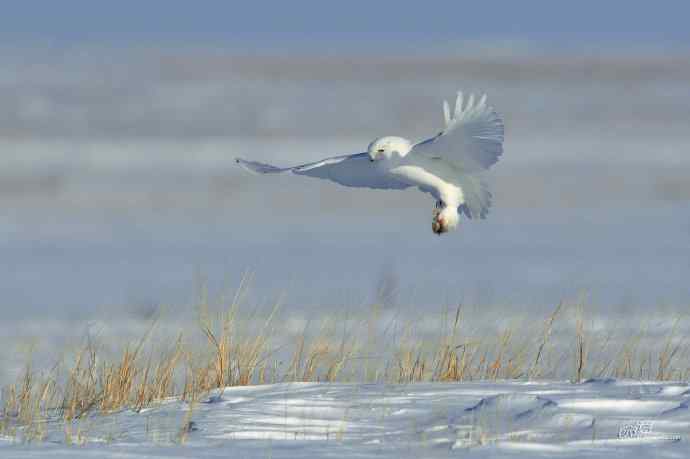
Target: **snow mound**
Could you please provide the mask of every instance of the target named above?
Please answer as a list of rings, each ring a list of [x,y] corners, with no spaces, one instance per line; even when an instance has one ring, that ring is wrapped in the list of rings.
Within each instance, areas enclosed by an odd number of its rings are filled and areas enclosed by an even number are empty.
[[[472,458],[556,456],[563,458],[602,457],[615,453],[614,457],[687,457],[690,416],[687,386],[677,383],[651,383],[607,380],[576,384],[564,382],[492,382],[401,384],[283,384],[226,388],[210,394],[199,403],[190,404],[180,400],[166,400],[139,412],[126,410],[106,415],[94,413],[68,426],[57,416],[29,429],[17,426],[15,434],[0,436],[0,457],[72,457],[125,457],[136,459],[146,457],[244,457],[248,458],[337,457],[456,457],[460,455]],[[43,441],[37,441],[29,434],[42,431]]]
[[[475,413],[480,415],[490,413],[517,420],[537,416],[547,411],[551,411],[555,410],[557,405],[554,401],[544,397],[527,394],[513,393],[501,394],[481,399],[475,406],[466,409],[467,412]]]

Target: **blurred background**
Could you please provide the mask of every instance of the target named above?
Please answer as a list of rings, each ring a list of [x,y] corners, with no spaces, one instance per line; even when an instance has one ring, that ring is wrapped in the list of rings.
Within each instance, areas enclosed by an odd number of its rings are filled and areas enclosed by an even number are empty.
[[[288,314],[297,317],[356,308],[375,302],[419,313],[462,302],[483,311],[497,310],[526,315],[551,309],[559,300],[582,295],[611,315],[636,311],[688,311],[690,284],[690,31],[684,23],[690,12],[686,2],[457,2],[328,2],[306,1],[265,3],[148,1],[7,2],[0,21],[0,334],[13,344],[79,336],[93,324],[122,335],[114,323],[148,317],[162,305],[180,315],[194,315],[194,303],[201,285],[213,296],[230,295],[246,272],[252,278],[245,303],[260,308],[281,299]],[[419,141],[437,132],[442,124],[441,102],[459,90],[485,92],[506,122],[505,157],[490,171],[495,203],[487,221],[462,221],[457,232],[438,238],[430,232],[433,199],[416,191],[382,192],[349,189],[304,177],[253,177],[233,164],[236,156],[285,166],[363,150],[378,135],[401,135]],[[18,348],[8,346],[0,357],[0,379],[11,370]]]

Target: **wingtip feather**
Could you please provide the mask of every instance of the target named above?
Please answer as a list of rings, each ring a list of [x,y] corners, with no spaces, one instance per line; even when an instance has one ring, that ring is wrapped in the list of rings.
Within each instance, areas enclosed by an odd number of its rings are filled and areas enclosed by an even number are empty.
[[[475,97],[474,93],[470,93],[470,95],[469,95],[465,111],[468,111],[474,108],[474,105]]]
[[[462,113],[463,99],[463,93],[462,91],[458,91],[455,105],[455,109],[454,111],[455,117],[460,117],[458,116]]]
[[[280,168],[268,164],[252,161],[248,161],[241,158],[235,158],[235,162],[241,167],[246,170],[253,173],[261,174],[276,173],[283,172],[284,170]]]

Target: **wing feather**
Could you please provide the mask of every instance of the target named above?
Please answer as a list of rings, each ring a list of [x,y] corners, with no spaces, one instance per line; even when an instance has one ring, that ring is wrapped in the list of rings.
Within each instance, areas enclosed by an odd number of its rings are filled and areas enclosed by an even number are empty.
[[[462,91],[458,91],[456,99],[456,101],[454,113],[454,117],[456,118],[460,116],[462,111],[463,101],[463,95]]]
[[[397,180],[380,169],[377,164],[370,161],[368,153],[360,153],[356,154],[339,156],[297,166],[281,168],[268,164],[236,158],[237,163],[244,168],[252,172],[263,174],[289,173],[330,180],[344,186],[353,187],[360,187],[376,189],[403,189],[411,186]]]
[[[448,126],[451,120],[450,109],[448,102],[444,100],[443,103],[444,124],[444,128]]]
[[[457,209],[471,219],[486,218],[488,214],[491,204],[492,196],[486,183],[481,177],[474,175],[463,175],[458,182],[463,193],[464,203]]]
[[[481,96],[475,105],[475,95],[471,94],[465,99],[462,92],[458,92],[452,118],[441,133],[414,146],[412,153],[445,159],[458,165],[467,173],[473,173],[485,170],[497,162],[503,152],[504,130],[503,120],[493,107],[486,104],[486,95]],[[444,116],[446,112],[444,104]]]

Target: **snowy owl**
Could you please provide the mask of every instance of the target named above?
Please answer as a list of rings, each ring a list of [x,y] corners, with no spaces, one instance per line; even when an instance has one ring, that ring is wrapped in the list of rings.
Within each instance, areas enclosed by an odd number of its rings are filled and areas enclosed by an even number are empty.
[[[487,103],[486,94],[476,101],[473,93],[465,100],[459,91],[452,113],[448,103],[444,100],[443,109],[445,128],[433,137],[415,144],[406,138],[395,136],[380,137],[370,143],[366,152],[329,158],[293,167],[281,168],[259,162],[236,159],[237,163],[248,170],[262,174],[289,173],[331,180],[347,187],[363,187],[375,189],[403,189],[414,186],[432,195],[436,200],[432,221],[432,231],[439,235],[457,227],[461,213],[470,218],[485,218],[491,203],[491,194],[481,174],[497,162],[503,151],[504,127],[502,117]]]

